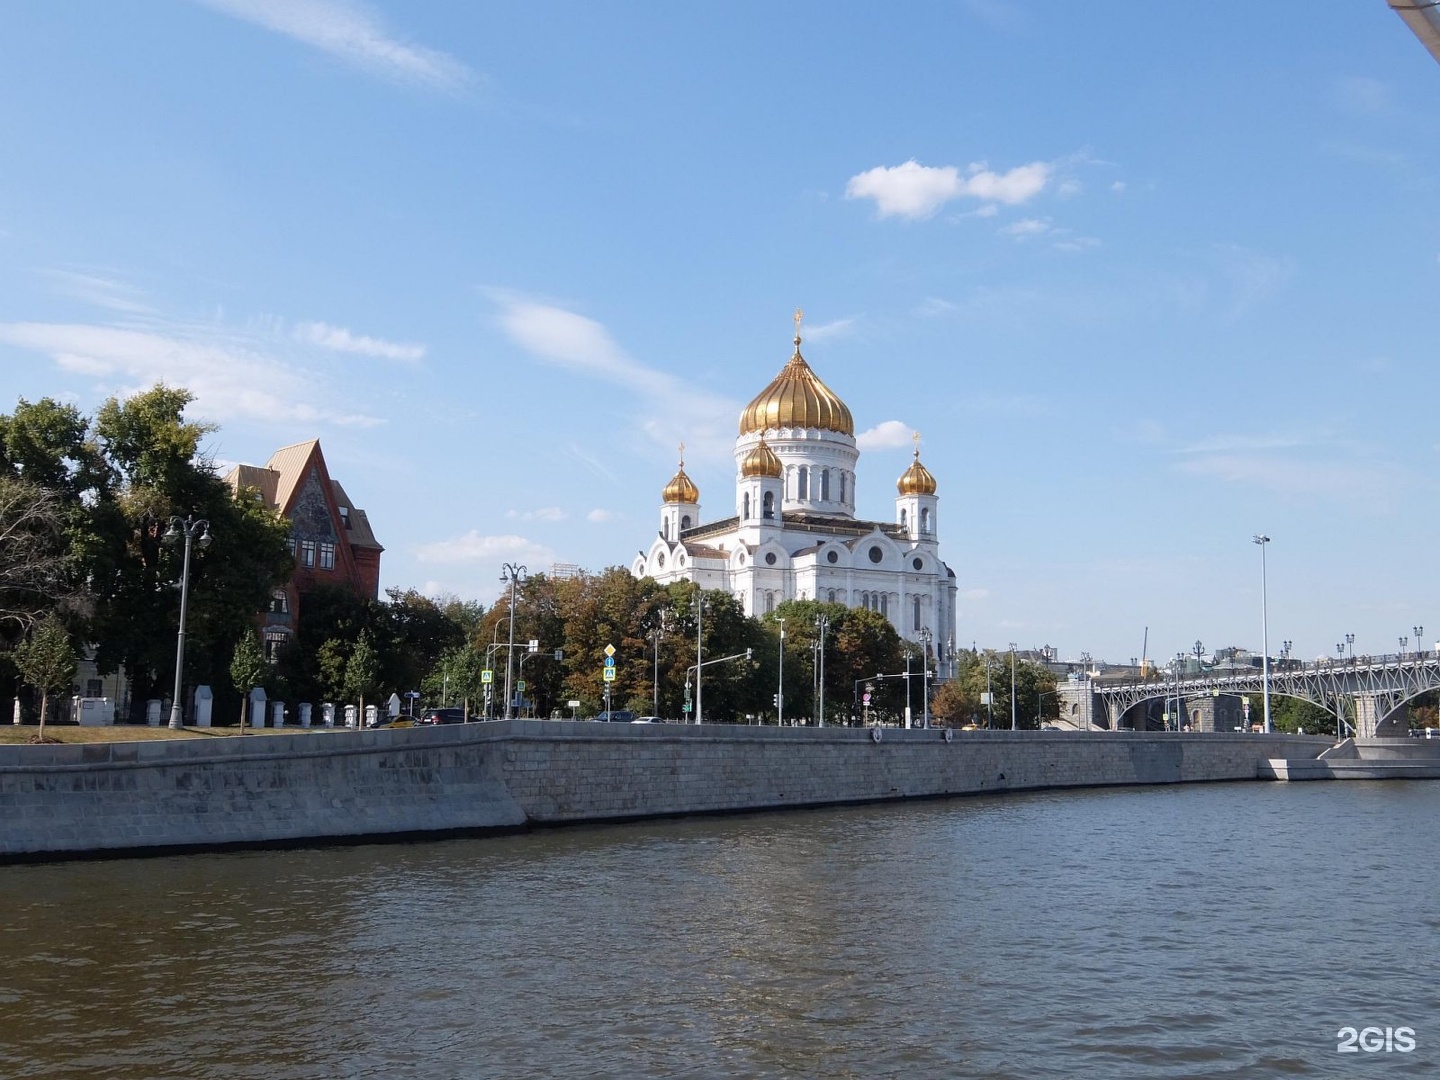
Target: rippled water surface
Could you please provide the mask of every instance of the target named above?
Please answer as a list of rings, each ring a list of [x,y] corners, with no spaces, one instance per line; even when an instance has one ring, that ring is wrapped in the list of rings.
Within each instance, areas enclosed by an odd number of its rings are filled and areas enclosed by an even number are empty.
[[[576,829],[484,840],[0,868],[0,1077],[198,1077],[747,1076],[1252,1077],[1440,1074],[1438,782],[1217,785],[1056,793]],[[1344,1026],[1413,1027],[1415,1051],[1337,1054],[1337,1031]]]

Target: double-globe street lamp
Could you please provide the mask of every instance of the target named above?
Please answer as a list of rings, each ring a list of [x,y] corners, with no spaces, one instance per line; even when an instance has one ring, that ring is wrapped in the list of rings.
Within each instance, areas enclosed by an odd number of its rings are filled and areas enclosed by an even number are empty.
[[[188,601],[188,581],[192,544],[197,540],[202,550],[208,547],[212,540],[207,519],[188,516],[182,519],[178,516],[171,516],[169,527],[163,537],[165,542],[173,544],[183,538],[184,544],[176,664],[172,705],[168,727],[173,730],[179,730],[183,726],[182,705],[182,677],[184,657],[186,621]]]
[[[505,690],[506,694],[505,719],[511,719],[513,714],[512,679],[512,663],[514,643],[515,607],[515,591],[517,582],[525,579],[527,572],[527,566],[505,563],[502,569],[502,582],[509,581],[509,642],[507,650],[507,660]]]
[[[1262,677],[1263,699],[1263,732],[1268,733],[1272,732],[1270,701],[1268,637],[1267,589],[1266,576],[1265,547],[1272,539],[1262,534],[1254,534],[1253,543],[1260,547],[1262,567]]]
[[[825,727],[824,696],[824,657],[825,639],[829,624],[829,616],[822,613],[817,616],[815,622],[818,633],[817,649],[818,665],[818,674],[817,679],[818,689],[817,726]]]

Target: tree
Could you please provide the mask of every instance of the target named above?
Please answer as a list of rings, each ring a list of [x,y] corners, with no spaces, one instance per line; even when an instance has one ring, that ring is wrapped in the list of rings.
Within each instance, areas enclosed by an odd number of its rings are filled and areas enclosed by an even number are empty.
[[[96,415],[95,434],[117,479],[113,519],[108,526],[110,564],[92,576],[96,612],[90,632],[97,645],[96,663],[102,672],[124,667],[135,689],[134,700],[143,701],[170,664],[179,612],[178,587],[183,549],[163,541],[170,517],[191,515],[208,521],[213,542],[203,557],[192,560],[186,660],[193,681],[220,682],[235,642],[294,568],[287,546],[288,523],[249,491],[232,492],[199,449],[200,440],[214,428],[186,421],[182,413],[192,398],[188,391],[158,385],[123,402],[111,398]]]
[[[367,632],[362,632],[351,651],[344,668],[343,689],[346,696],[358,698],[359,710],[357,717],[357,728],[364,725],[366,695],[372,693],[379,685],[380,659]]]
[[[76,654],[68,632],[58,616],[51,613],[34,626],[28,638],[14,649],[14,661],[22,679],[37,689],[41,696],[38,742],[45,742],[44,729],[50,692],[66,690],[71,686],[76,672]]]
[[[251,692],[262,683],[268,667],[258,636],[252,629],[241,635],[235,647],[229,670],[232,682],[241,697],[240,726],[241,735],[245,732],[248,706]]]
[[[0,634],[17,641],[45,612],[52,610],[67,593],[63,511],[59,497],[54,492],[0,473]]]
[[[983,727],[992,721],[997,728],[1009,728],[1012,722],[1011,691],[1011,653],[988,649],[983,651],[959,651],[956,655],[957,676],[937,692],[933,706],[936,715],[955,727],[971,722]],[[1056,715],[1055,677],[1044,665],[1016,658],[1014,666],[1015,695],[1013,716],[1018,727],[1032,729]],[[991,706],[982,705],[982,695],[988,690],[993,696]]]

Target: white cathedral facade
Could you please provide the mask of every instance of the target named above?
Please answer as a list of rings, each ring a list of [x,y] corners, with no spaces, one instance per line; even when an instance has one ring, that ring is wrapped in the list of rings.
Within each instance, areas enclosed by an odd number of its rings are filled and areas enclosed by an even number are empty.
[[[956,621],[956,577],[939,556],[937,483],[919,459],[918,444],[912,464],[898,479],[894,522],[863,521],[855,516],[858,452],[850,410],[815,374],[801,354],[798,315],[794,354],[779,374],[741,413],[734,453],[737,470],[733,515],[709,521],[702,519],[699,490],[684,469],[683,448],[678,472],[663,489],[659,533],[631,564],[632,574],[665,583],[691,579],[706,589],[730,591],[749,615],[763,615],[786,599],[809,599],[871,609],[885,616],[903,638],[917,643],[927,639],[940,659],[952,655]]]

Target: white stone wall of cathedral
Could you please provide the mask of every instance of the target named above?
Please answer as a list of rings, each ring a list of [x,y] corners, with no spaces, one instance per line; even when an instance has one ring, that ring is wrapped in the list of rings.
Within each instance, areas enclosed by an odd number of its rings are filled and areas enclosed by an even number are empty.
[[[808,429],[780,429],[764,432],[765,442],[781,461],[784,472],[782,510],[821,512],[853,517],[855,512],[855,474],[859,453],[852,437],[838,433]],[[739,436],[734,447],[737,471],[747,455],[760,443],[760,433]],[[801,466],[806,469],[806,497],[801,498],[798,491]],[[819,498],[824,482],[823,471],[829,469],[829,500]]]

